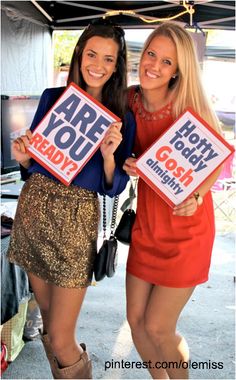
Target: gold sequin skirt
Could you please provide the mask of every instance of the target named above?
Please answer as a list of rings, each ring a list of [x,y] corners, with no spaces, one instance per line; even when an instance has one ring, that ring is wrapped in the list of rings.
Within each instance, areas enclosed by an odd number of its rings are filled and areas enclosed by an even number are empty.
[[[72,185],[68,187],[36,172],[27,180],[22,189],[19,199],[11,236],[8,253],[9,260],[19,265],[27,272],[31,272],[46,281],[61,287],[74,288],[87,287],[91,282],[93,265],[97,248],[97,240],[99,213],[97,193]]]

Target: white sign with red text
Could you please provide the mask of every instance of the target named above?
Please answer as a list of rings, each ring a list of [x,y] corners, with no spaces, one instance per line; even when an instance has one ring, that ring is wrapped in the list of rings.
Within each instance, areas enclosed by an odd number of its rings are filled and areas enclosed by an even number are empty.
[[[41,121],[34,131],[33,136],[28,151],[32,157],[49,171],[65,185],[69,185],[73,179],[82,169],[87,162],[99,147],[109,126],[113,122],[120,121],[120,119],[88,94],[73,83],[71,83]]]
[[[143,154],[136,162],[138,174],[172,207],[179,204],[192,194],[209,175],[227,159],[234,149],[202,119],[190,109],[188,108],[160,138],[147,150]]]

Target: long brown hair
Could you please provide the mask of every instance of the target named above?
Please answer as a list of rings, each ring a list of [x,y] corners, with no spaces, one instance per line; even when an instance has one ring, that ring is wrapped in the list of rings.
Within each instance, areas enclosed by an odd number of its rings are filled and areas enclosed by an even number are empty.
[[[127,100],[126,96],[127,84],[127,55],[126,46],[123,29],[110,23],[109,21],[103,20],[98,23],[91,24],[84,30],[77,43],[74,50],[71,62],[67,84],[73,81],[75,83],[83,89],[86,90],[86,84],[84,80],[80,69],[81,65],[82,55],[87,42],[91,37],[97,36],[105,38],[111,38],[117,43],[119,47],[116,66],[116,70],[105,84],[102,90],[102,104],[122,119],[127,109]]]

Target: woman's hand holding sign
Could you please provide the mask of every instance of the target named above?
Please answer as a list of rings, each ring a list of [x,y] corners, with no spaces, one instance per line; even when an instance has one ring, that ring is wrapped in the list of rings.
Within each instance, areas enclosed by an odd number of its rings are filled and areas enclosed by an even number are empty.
[[[12,151],[15,158],[20,164],[26,168],[29,166],[30,160],[30,156],[27,151],[27,147],[30,145],[30,141],[32,137],[32,133],[30,130],[26,130],[26,134],[19,137],[13,141],[12,146]]]
[[[193,196],[189,197],[189,198],[178,205],[174,207],[174,209],[173,214],[177,216],[193,216],[196,211],[198,207],[198,204],[195,197]]]
[[[120,131],[122,124],[121,122],[113,122],[108,129],[100,147],[102,155],[105,161],[106,158],[110,159],[109,158],[113,155],[117,148],[120,144],[122,140],[122,135]]]
[[[133,157],[129,157],[125,162],[123,166],[123,170],[127,172],[126,173],[130,176],[133,176],[138,177],[138,175],[136,169],[136,163],[137,159]]]
[[[107,185],[111,186],[112,185],[115,167],[114,153],[120,144],[122,140],[122,135],[120,131],[122,124],[123,123],[117,122],[113,123],[112,123],[107,132],[104,138],[100,147],[101,152],[104,160],[104,170],[106,178],[106,181]]]

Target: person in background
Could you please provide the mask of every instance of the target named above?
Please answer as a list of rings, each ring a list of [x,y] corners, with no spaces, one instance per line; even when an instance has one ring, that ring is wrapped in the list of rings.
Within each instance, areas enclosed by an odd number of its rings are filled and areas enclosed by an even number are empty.
[[[43,323],[42,341],[51,366],[53,377],[69,379],[92,378],[91,361],[86,350],[86,346],[77,342],[75,335],[76,324],[87,289],[91,282],[95,257],[97,250],[97,235],[99,216],[97,192],[112,197],[123,191],[129,178],[122,168],[125,159],[131,155],[135,131],[135,122],[131,112],[127,111],[126,87],[127,79],[126,47],[123,29],[103,20],[103,23],[91,24],[84,30],[75,47],[69,71],[68,84],[74,82],[122,119],[123,124],[122,129],[120,123],[114,123],[109,127],[100,147],[68,187],[61,183],[43,167],[29,156],[27,150],[33,131],[65,89],[65,87],[46,89],[43,93],[29,132],[13,142],[13,153],[22,167],[22,176],[26,181],[20,195],[9,247],[8,258],[22,267],[27,273],[42,315]]]
[[[193,293],[195,286],[207,281],[215,233],[213,205],[210,189],[218,177],[220,169],[216,169],[189,198],[173,209],[140,178],[138,184],[137,214],[133,230],[127,265],[127,316],[135,346],[143,361],[151,361],[149,369],[151,376],[156,379],[178,378],[185,380],[188,376],[187,363],[189,359],[188,347],[184,338],[176,332],[176,326],[181,312]],[[136,158],[128,157],[123,167],[129,175],[136,176],[136,160],[174,121],[189,106],[206,121],[216,132],[220,133],[219,123],[205,95],[200,77],[200,72],[192,39],[186,30],[175,23],[167,22],[159,26],[148,38],[144,46],[139,67],[140,86],[132,87],[129,92],[130,106],[134,113],[137,125],[135,148]],[[167,363],[177,363],[172,366]]]

